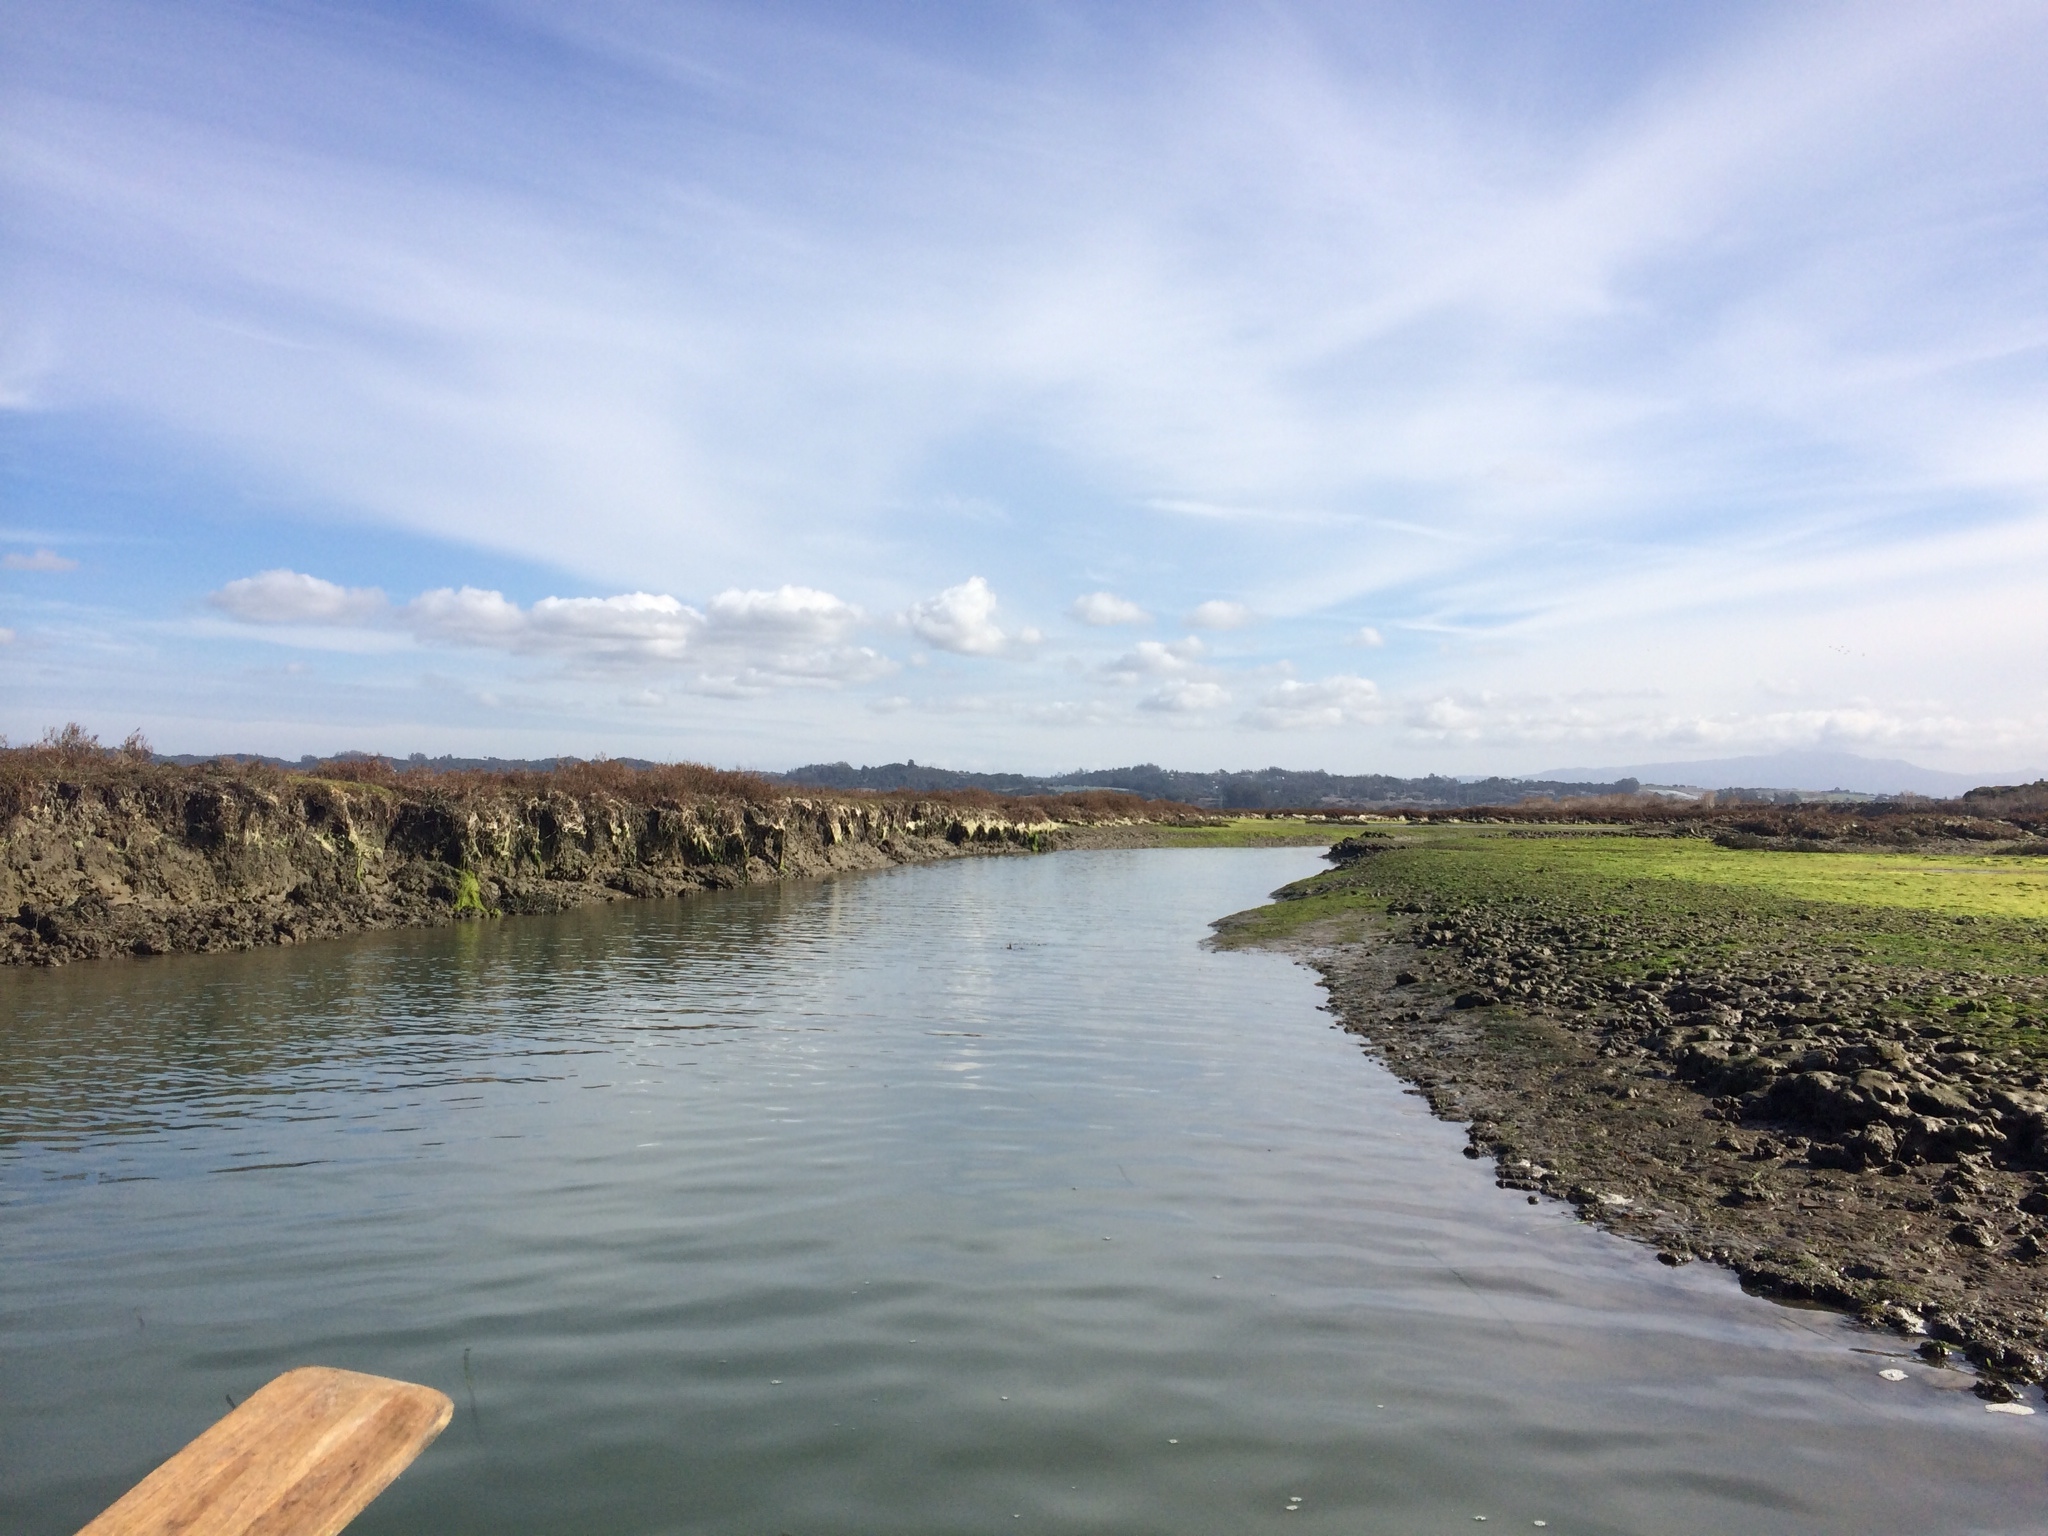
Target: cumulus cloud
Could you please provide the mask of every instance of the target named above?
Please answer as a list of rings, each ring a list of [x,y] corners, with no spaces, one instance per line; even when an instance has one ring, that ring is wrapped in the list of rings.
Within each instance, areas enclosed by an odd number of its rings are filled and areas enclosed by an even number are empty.
[[[1351,675],[1337,675],[1313,683],[1288,678],[1264,695],[1250,717],[1252,723],[1267,729],[1305,729],[1376,723],[1381,718],[1378,687],[1369,679]]]
[[[39,548],[31,554],[11,552],[0,558],[0,568],[17,571],[50,572],[65,572],[77,569],[79,561],[62,556],[47,548]]]
[[[1175,713],[1192,713],[1214,709],[1230,703],[1231,695],[1218,683],[1178,678],[1169,680],[1156,691],[1140,701],[1139,708],[1149,711]]]
[[[1069,609],[1070,616],[1085,624],[1100,627],[1149,623],[1150,615],[1137,604],[1106,591],[1098,591],[1077,597]]]
[[[427,591],[405,606],[403,613],[407,624],[421,640],[452,645],[516,650],[525,629],[526,617],[518,605],[497,591],[465,586],[459,589],[444,588]]]
[[[206,598],[210,605],[243,622],[263,624],[361,625],[382,617],[388,605],[383,591],[373,588],[347,588],[317,577],[282,568],[229,582]]]
[[[904,616],[912,631],[934,648],[970,655],[994,655],[1004,647],[1007,637],[993,620],[998,599],[984,578],[977,576],[913,605]]]
[[[784,585],[772,591],[730,589],[715,596],[708,605],[708,622],[720,634],[791,637],[821,642],[841,639],[860,622],[860,610],[827,592],[802,586]]]
[[[807,587],[786,585],[771,591],[728,589],[707,604],[706,624],[696,643],[702,670],[696,679],[699,690],[741,697],[790,684],[842,684],[873,680],[897,670],[896,663],[871,648],[847,643],[864,618],[859,609],[830,593]]]
[[[638,592],[603,598],[543,598],[524,610],[496,590],[439,588],[422,594],[403,609],[403,620],[423,642],[500,650],[526,655],[556,654],[591,663],[680,661],[705,622],[703,616],[671,596]]]
[[[1106,664],[1103,671],[1120,682],[1136,682],[1148,677],[1181,675],[1187,673],[1207,651],[1199,637],[1190,636],[1178,642],[1140,641],[1132,651]]]
[[[1351,643],[1366,648],[1380,648],[1386,643],[1380,630],[1372,626],[1362,626],[1351,636]]]
[[[869,680],[895,670],[895,663],[873,649],[848,643],[863,619],[859,609],[828,592],[789,584],[773,590],[728,590],[713,597],[704,613],[667,594],[635,592],[603,597],[545,597],[525,607],[499,591],[468,586],[432,589],[397,607],[375,589],[347,589],[314,576],[279,569],[229,583],[208,597],[209,603],[245,623],[378,626],[408,633],[420,644],[559,659],[574,669],[694,668],[693,690],[740,696],[787,684],[829,684]]]
[[[1193,628],[1216,630],[1230,630],[1244,627],[1252,621],[1253,614],[1247,606],[1239,602],[1217,599],[1201,603],[1186,616],[1186,623]]]

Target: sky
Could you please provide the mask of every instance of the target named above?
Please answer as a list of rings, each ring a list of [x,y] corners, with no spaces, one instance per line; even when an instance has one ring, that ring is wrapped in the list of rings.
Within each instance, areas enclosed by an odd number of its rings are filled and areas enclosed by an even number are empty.
[[[2048,775],[2048,13],[2039,4],[968,4],[261,4],[0,0],[0,732],[17,745],[66,720],[177,752],[640,756],[770,768],[838,758],[1036,772],[1117,765],[1481,773],[1831,747],[1956,769]]]

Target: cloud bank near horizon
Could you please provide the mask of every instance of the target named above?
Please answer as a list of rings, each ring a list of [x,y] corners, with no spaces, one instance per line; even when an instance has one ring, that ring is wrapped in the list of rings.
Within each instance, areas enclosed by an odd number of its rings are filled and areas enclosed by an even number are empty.
[[[20,737],[74,714],[197,747],[326,748],[341,727],[436,749],[614,750],[767,762],[852,753],[1028,768],[1104,759],[1249,764],[1284,736],[1324,766],[1494,770],[1570,752],[1619,759],[1824,743],[2048,770],[2048,698],[2024,665],[2048,637],[2031,573],[2048,552],[2048,168],[2048,108],[2034,84],[2048,17],[2024,4],[1533,10],[1050,7],[969,22],[845,9],[498,5],[403,16],[88,1],[1,20],[0,194],[9,200],[0,372],[8,509],[0,519],[0,615],[15,676],[0,728]]]

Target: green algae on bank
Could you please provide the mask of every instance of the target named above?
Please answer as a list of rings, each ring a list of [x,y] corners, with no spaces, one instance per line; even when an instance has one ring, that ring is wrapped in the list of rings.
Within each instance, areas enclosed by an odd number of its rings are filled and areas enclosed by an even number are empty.
[[[1278,901],[1219,923],[1218,943],[1291,946],[1322,971],[1340,1019],[1447,1117],[1470,1122],[1471,1155],[1495,1160],[1502,1185],[1571,1199],[1589,1218],[1657,1244],[1670,1262],[1709,1255],[1767,1294],[1828,1305],[1960,1347],[1988,1373],[1985,1388],[2048,1376],[2048,1314],[2039,1305],[2048,1227],[2048,862],[1971,851],[1817,853],[1720,847],[1704,838],[1613,829],[1451,826],[1369,829],[1332,850],[1339,867],[1276,892]]]
[[[1633,982],[1659,971],[1788,954],[1852,968],[1895,983],[1877,1005],[1883,1015],[1933,1020],[1986,1046],[2048,1057],[2048,867],[2040,858],[1961,853],[1825,852],[1729,849],[1697,837],[1647,836],[1616,828],[1554,831],[1460,826],[1402,829],[1355,840],[1373,852],[1287,888],[1275,904],[1231,918],[1218,933],[1223,944],[1276,942],[1313,924],[1355,938],[1365,918],[1472,907],[1554,916],[1576,930],[1551,942],[1570,940],[1570,967],[1584,979]]]
[[[1304,817],[1233,817],[1206,825],[1157,825],[1147,829],[1152,846],[1202,848],[1247,848],[1293,846],[1329,846],[1356,827]]]

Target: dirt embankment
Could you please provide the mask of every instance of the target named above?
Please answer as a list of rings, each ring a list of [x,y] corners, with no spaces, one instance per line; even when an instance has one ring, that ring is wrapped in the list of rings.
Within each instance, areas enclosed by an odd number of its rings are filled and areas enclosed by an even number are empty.
[[[2042,978],[1877,960],[1875,946],[1910,941],[1920,913],[1868,913],[1864,943],[1817,946],[1792,924],[1734,909],[1700,917],[1684,958],[1615,973],[1631,955],[1672,954],[1673,940],[1652,915],[1575,912],[1563,903],[1422,900],[1394,901],[1382,916],[1321,919],[1287,938],[1324,977],[1339,1019],[1447,1118],[1470,1122],[1468,1155],[1493,1159],[1501,1185],[1572,1201],[1587,1218],[1654,1244],[1670,1264],[1702,1257],[1729,1265],[1757,1292],[1840,1309],[1907,1336],[1931,1360],[1955,1351],[1982,1369],[1981,1395],[2004,1402],[2048,1377],[2048,1076],[2032,1051],[1998,1048],[1999,1037],[2023,1038],[2044,1010]]]
[[[1088,839],[1090,826],[1054,820],[1037,802],[1001,803],[991,797],[791,796],[761,793],[741,776],[699,772],[702,790],[631,772],[457,778],[386,774],[379,783],[222,766],[176,768],[73,753],[82,760],[16,776],[0,821],[0,964],[54,964],[99,957],[288,944],[370,928],[440,924],[468,917],[550,912],[594,901],[670,895],[769,880],[980,853],[1040,851]],[[1098,807],[1074,809],[1110,828],[1119,819]]]

